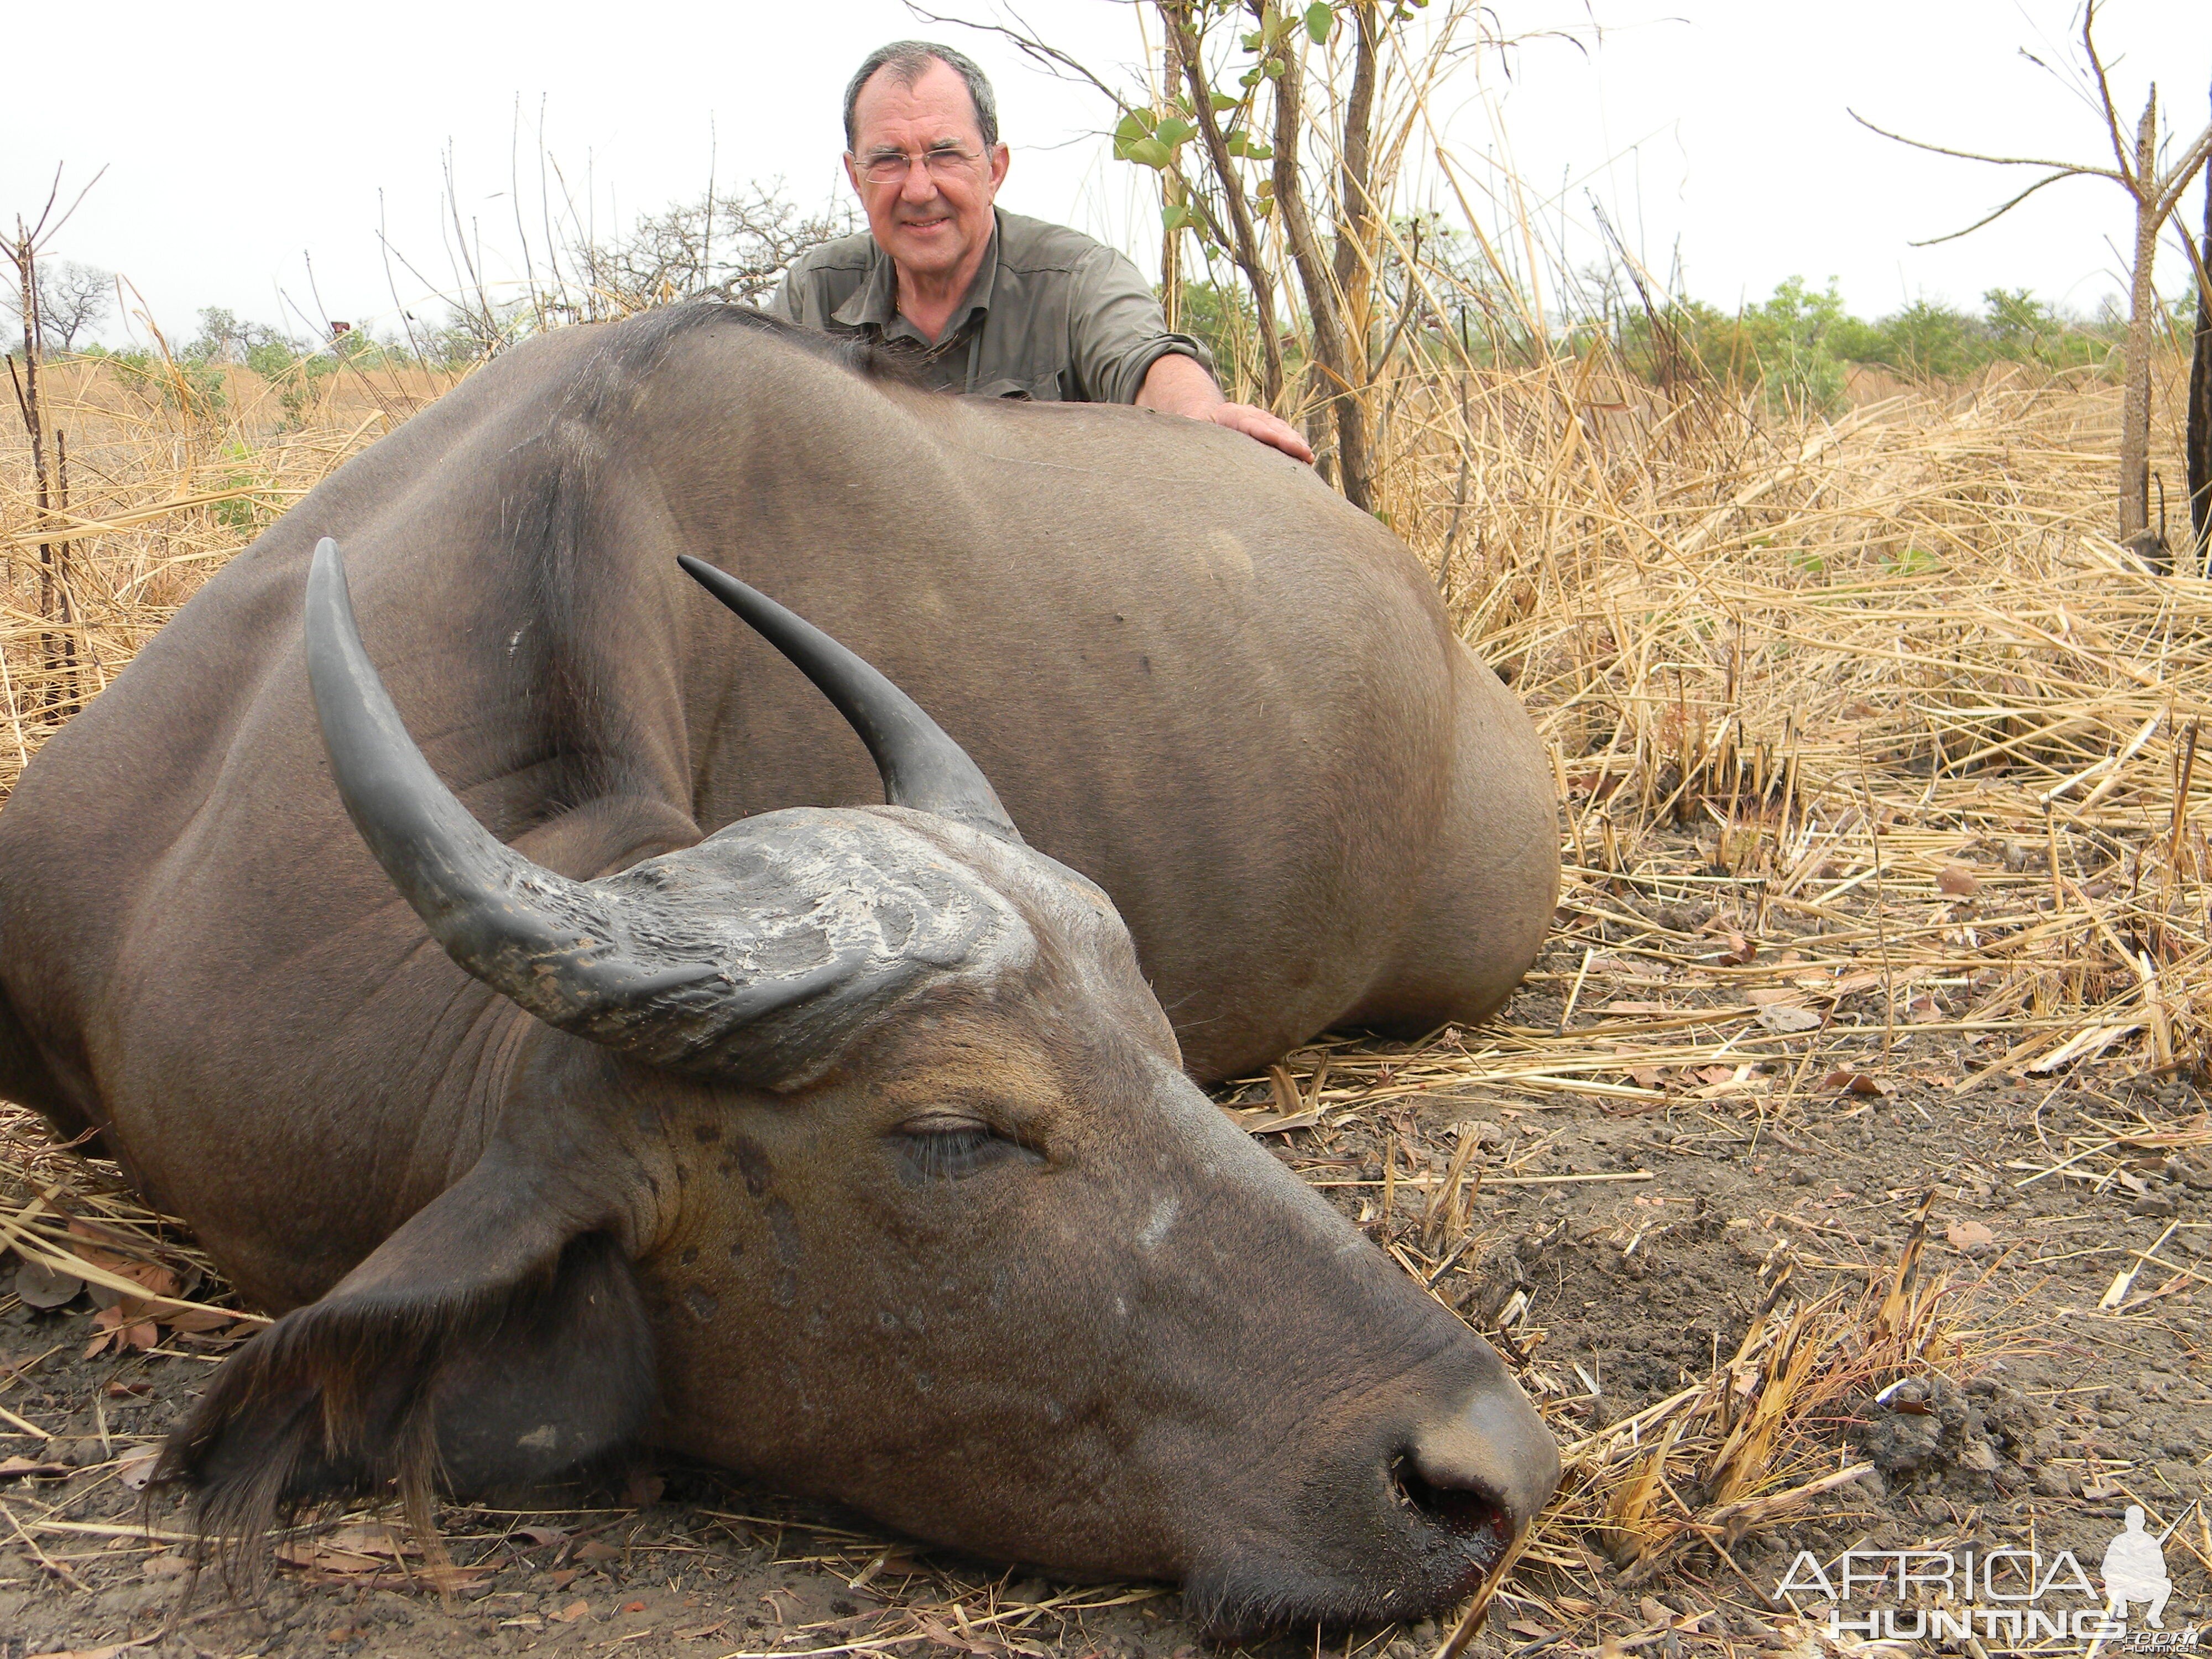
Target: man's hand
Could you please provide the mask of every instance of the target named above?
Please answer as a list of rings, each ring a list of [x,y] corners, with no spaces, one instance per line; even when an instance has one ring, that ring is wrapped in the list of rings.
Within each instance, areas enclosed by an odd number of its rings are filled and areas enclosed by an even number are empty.
[[[1274,447],[1297,460],[1310,465],[1315,460],[1312,451],[1295,428],[1264,409],[1226,401],[1211,374],[1192,357],[1178,352],[1159,357],[1151,367],[1135,400],[1137,405],[1218,424]]]
[[[1267,410],[1248,404],[1223,401],[1202,410],[1199,416],[1274,447],[1297,460],[1310,465],[1316,459],[1309,445],[1295,428]]]

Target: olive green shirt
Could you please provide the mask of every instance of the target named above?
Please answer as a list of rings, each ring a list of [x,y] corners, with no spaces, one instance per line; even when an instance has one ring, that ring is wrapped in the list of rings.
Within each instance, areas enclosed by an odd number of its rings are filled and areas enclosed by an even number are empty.
[[[1124,255],[1074,230],[994,209],[996,225],[986,257],[938,343],[929,343],[896,309],[896,268],[866,232],[841,238],[811,249],[794,262],[768,308],[787,320],[832,332],[859,333],[880,344],[912,350],[920,382],[937,390],[1045,400],[1133,404],[1152,363],[1170,352],[1185,355],[1212,368],[1203,348],[1188,336],[1170,331],[1161,307],[1135,265]]]

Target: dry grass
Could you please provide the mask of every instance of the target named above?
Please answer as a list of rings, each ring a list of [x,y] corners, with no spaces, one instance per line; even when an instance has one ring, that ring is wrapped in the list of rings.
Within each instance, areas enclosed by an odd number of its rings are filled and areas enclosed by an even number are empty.
[[[46,737],[101,688],[213,571],[332,471],[451,383],[425,372],[341,372],[310,384],[302,375],[274,383],[240,367],[193,373],[173,362],[143,370],[80,361],[47,368],[41,379],[46,424],[61,434],[51,511],[40,514],[27,442],[11,414],[0,447],[0,789],[6,789]]]
[[[1382,1125],[1419,1099],[1461,1094],[1594,1098],[1630,1113],[1693,1102],[1784,1137],[1793,1115],[1904,1079],[1957,1091],[2096,1065],[2107,1075],[2203,1068],[2212,1038],[2212,759],[2195,756],[2212,675],[2212,582],[2148,575],[2109,539],[2118,392],[2102,385],[1996,379],[1962,391],[1887,395],[1834,422],[1778,418],[1711,387],[1670,403],[1627,382],[1596,354],[1515,376],[1401,368],[1379,387],[1382,510],[1432,567],[1469,641],[1509,678],[1538,718],[1559,778],[1566,875],[1559,945],[1532,980],[1559,999],[1553,1025],[1447,1032],[1413,1052],[1320,1047],[1253,1083],[1256,1130]],[[1800,1295],[1795,1267],[1838,1241],[1796,1237],[1760,1269],[1767,1298],[1737,1352],[1669,1400],[1599,1427],[1580,1415],[1593,1392],[1510,1305],[1490,1322],[1565,1445],[1570,1474],[1504,1602],[1588,1636],[1615,1587],[1653,1584],[1699,1548],[1733,1570],[1733,1540],[1793,1514],[1856,1473],[1832,1431],[1839,1401],[1931,1366],[1959,1374],[2007,1340],[2003,1310],[1918,1273],[1918,1234],[1901,1261],[1853,1256],[1843,1290]],[[1,784],[252,533],[435,388],[329,380],[297,422],[234,371],[220,410],[178,386],[77,367],[52,376],[50,420],[70,434],[70,507],[38,522],[20,432],[0,439]],[[56,1213],[101,1222],[178,1271],[204,1270],[175,1234],[15,1115],[0,1121],[8,1237],[71,1272],[88,1264]],[[1409,1272],[1435,1284],[1471,1249],[1478,1184],[1528,1178],[1465,1158],[1404,1178],[1424,1194],[1419,1221],[1383,1237]],[[2112,1183],[2135,1151],[2212,1143],[2212,1127],[2117,1121],[2019,1177]],[[1000,1606],[997,1586],[932,1581],[909,1607],[917,1630],[1038,1619]],[[1697,1621],[1646,1600],[1647,1638]],[[860,1571],[878,1544],[836,1540]]]
[[[1711,394],[1667,407],[1587,364],[1480,387],[1465,409],[1429,399],[1443,413],[1389,480],[1401,527],[1436,566],[1467,636],[1516,686],[1550,743],[1566,805],[1567,905],[1588,914],[1609,892],[1698,885],[1750,942],[1779,914],[1824,924],[1796,961],[1714,949],[1729,988],[1826,1006],[1838,978],[1878,973],[1887,1027],[1909,1021],[1974,1036],[1986,1062],[1960,1086],[2101,1056],[2150,1069],[2201,1064],[2208,1036],[2205,807],[2212,775],[2191,760],[2212,677],[2212,584],[2148,574],[2110,540],[2115,390],[1994,379],[1960,394],[1889,397],[1830,423],[1774,423]],[[1686,834],[1703,867],[1680,867]]]

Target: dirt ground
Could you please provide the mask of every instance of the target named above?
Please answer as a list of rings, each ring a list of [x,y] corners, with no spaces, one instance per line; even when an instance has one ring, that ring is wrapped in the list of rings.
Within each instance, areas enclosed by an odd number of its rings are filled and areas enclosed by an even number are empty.
[[[1732,1357],[1787,1284],[1797,1304],[1841,1309],[1886,1285],[1909,1284],[1940,1334],[1883,1399],[1872,1375],[1786,1428],[1760,1491],[1782,1497],[1638,1556],[1629,1502],[1584,1466],[1470,1651],[1481,1654],[1821,1652],[1819,1597],[1773,1595],[1796,1552],[1968,1544],[2072,1550],[2091,1574],[2130,1502],[2148,1509],[2175,1586],[2168,1630],[2200,1620],[2212,1598],[2206,1508],[2212,1445],[2203,1287],[2212,1285],[2212,1133],[2193,1082],[2101,1075],[2094,1066],[1972,1086],[1960,1037],[1890,1025],[1863,996],[1838,998],[1825,1033],[1761,1037],[1744,1050],[1752,1091],[1623,1064],[1618,1086],[1574,1091],[1407,1085],[1425,1053],[1473,1044],[1482,1034],[1445,1032],[1421,1053],[1369,1045],[1310,1053],[1224,1103],[1509,1353],[1572,1455],[1689,1388],[1725,1388]],[[15,1475],[0,1482],[0,1659],[64,1651],[183,1656],[610,1652],[693,1656],[956,1650],[1177,1658],[1206,1650],[1167,1588],[1061,1584],[901,1542],[849,1515],[790,1503],[708,1469],[640,1467],[620,1503],[550,1492],[543,1511],[449,1508],[441,1520],[462,1584],[442,1601],[391,1510],[358,1510],[291,1543],[265,1589],[238,1599],[206,1577],[187,1601],[190,1551],[161,1521],[141,1528],[136,1462],[182,1414],[234,1334],[164,1329],[152,1349],[84,1354],[105,1328],[87,1297],[47,1311],[0,1293],[0,1405]],[[1598,930],[1557,944],[1505,1015],[1506,1031],[1549,1033]],[[1444,1633],[1432,1621],[1410,1628],[1285,1633],[1261,1650],[1411,1659]],[[1655,1515],[1720,1513],[1662,1448]]]

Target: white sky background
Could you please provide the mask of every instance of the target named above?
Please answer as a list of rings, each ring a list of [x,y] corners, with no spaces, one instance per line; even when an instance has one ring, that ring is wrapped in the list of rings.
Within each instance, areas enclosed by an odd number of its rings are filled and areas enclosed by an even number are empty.
[[[10,75],[0,107],[0,212],[35,214],[58,161],[73,185],[108,167],[52,252],[124,272],[173,343],[190,336],[197,308],[215,304],[304,333],[336,317],[392,330],[396,319],[378,228],[436,285],[452,281],[440,209],[450,143],[464,216],[478,222],[495,271],[520,272],[509,155],[522,167],[524,210],[536,240],[538,131],[604,232],[707,185],[710,153],[720,186],[778,175],[804,207],[842,193],[839,96],[853,63],[884,39],[933,34],[971,52],[994,77],[1015,161],[1001,204],[1092,231],[1155,263],[1158,240],[1151,175],[1109,160],[1096,135],[1112,118],[1096,94],[1050,78],[994,36],[919,22],[899,0],[661,5],[627,20],[602,5],[389,0],[373,12],[238,1],[191,8],[127,1],[79,11],[59,58],[97,60],[98,74]],[[1908,244],[1966,225],[2032,177],[1906,151],[1852,125],[1846,106],[1896,131],[1963,148],[2110,161],[2109,146],[2092,111],[2019,51],[2072,64],[2074,11],[2066,0],[1866,0],[1850,7],[1773,0],[1605,0],[1540,6],[1502,0],[1508,30],[1574,27],[1585,44],[1538,40],[1463,74],[1441,104],[1455,151],[1486,177],[1509,165],[1586,260],[1594,194],[1645,261],[1663,273],[1678,249],[1688,291],[1725,307],[1765,297],[1783,276],[1838,277],[1852,309],[1873,316],[1922,296],[1976,308],[1984,289],[2023,286],[2086,311],[2118,289],[2131,209],[2118,188],[2094,179],[2058,184],[1997,225],[1942,248]],[[2106,0],[2099,34],[2130,118],[2154,78],[2185,135],[2205,123],[2212,72],[2212,4],[2204,0]],[[1029,0],[1024,17],[1109,78],[1134,82],[1139,12],[1125,0]],[[2160,286],[2179,291],[2187,269],[2170,236]],[[988,19],[993,0],[937,0],[939,10]],[[399,271],[400,301],[421,304],[424,283]]]

